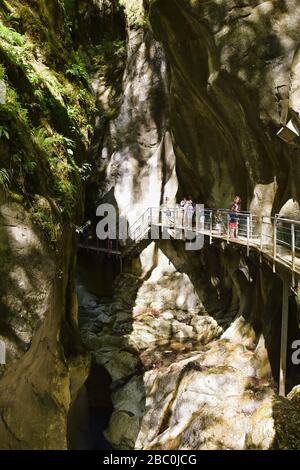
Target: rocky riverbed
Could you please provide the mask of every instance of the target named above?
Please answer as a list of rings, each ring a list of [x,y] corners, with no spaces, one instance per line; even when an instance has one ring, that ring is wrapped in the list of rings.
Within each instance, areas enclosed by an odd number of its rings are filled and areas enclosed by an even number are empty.
[[[195,296],[189,296],[189,305],[183,302],[178,307],[178,283],[183,281],[181,273],[172,273],[164,279],[164,287],[160,286],[159,295],[151,287],[151,281],[142,284],[138,278],[131,274],[121,274],[115,282],[113,299],[108,303],[101,303],[101,299],[89,293],[79,281],[78,289],[81,333],[84,344],[91,353],[94,362],[104,367],[109,374],[112,382],[110,387],[113,411],[104,434],[114,449],[249,449],[298,448],[300,444],[298,430],[300,423],[299,406],[296,401],[278,398],[263,339],[255,343],[242,317],[237,318],[225,332],[212,317],[202,312]]]

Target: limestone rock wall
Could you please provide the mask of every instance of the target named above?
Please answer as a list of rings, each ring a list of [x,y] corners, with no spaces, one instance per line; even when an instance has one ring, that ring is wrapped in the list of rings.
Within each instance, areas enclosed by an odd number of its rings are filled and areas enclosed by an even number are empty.
[[[120,108],[116,119],[111,120],[107,128],[103,144],[96,158],[99,168],[106,167],[106,183],[98,200],[105,198],[116,205],[121,216],[125,217],[131,225],[149,206],[157,207],[167,196],[170,201],[174,201],[177,190],[177,180],[175,168],[175,157],[169,127],[168,80],[168,70],[164,52],[160,44],[154,40],[151,31],[140,26],[132,12],[139,12],[143,2],[132,2],[132,6],[127,11],[127,55],[126,66],[123,78],[123,89]]]
[[[124,2],[128,28],[128,55],[123,84],[124,90],[119,116],[109,124],[101,158],[105,162],[107,183],[103,192],[132,223],[149,204],[158,205],[167,194],[173,200],[178,186],[177,198],[191,194],[194,200],[212,207],[227,207],[236,193],[242,196],[242,207],[260,215],[269,215],[279,212],[299,219],[299,150],[280,141],[275,135],[290,113],[298,110],[298,75],[299,9],[294,1],[255,2],[223,1],[154,0],[144,2],[151,30],[142,21],[141,2]],[[123,302],[114,311],[112,324],[102,329],[106,335],[111,328],[118,331],[123,341],[103,337],[96,323],[94,334],[85,336],[89,348],[119,383],[113,399],[115,409],[107,433],[108,439],[117,447],[184,449],[249,448],[280,448],[299,446],[293,439],[296,427],[288,426],[289,416],[293,416],[293,423],[298,422],[297,406],[276,398],[276,383],[278,376],[281,283],[267,265],[260,266],[255,254],[247,260],[244,251],[216,244],[188,257],[181,242],[161,242],[148,247],[136,262],[126,268],[134,292],[125,313]],[[174,338],[192,342],[190,349],[174,356]],[[145,59],[145,52],[149,58],[162,58],[159,76],[152,80],[154,63]],[[297,333],[297,309],[291,300],[292,335]],[[283,441],[280,433],[281,426],[290,428],[291,440]],[[167,175],[176,173],[170,194],[166,188]],[[208,343],[199,356],[193,340],[199,345],[205,336]],[[167,137],[171,151],[161,154],[161,144]],[[291,370],[289,387],[298,382],[296,371]],[[163,91],[158,104],[153,98],[152,89]],[[107,341],[112,350],[102,355],[99,351]],[[138,410],[129,397],[136,385],[135,403],[140,403]],[[121,356],[119,349],[125,338],[127,353]],[[159,110],[159,119],[151,114],[152,106]],[[122,296],[122,283],[116,286],[117,296]],[[227,394],[235,397],[230,404],[225,398]],[[169,342],[173,343],[159,347],[160,340]],[[173,171],[156,171],[159,166]],[[132,434],[125,434],[130,427]]]
[[[38,105],[28,110],[34,131],[25,128],[22,146],[35,157],[26,175],[20,174],[16,182],[23,185],[21,198],[46,201],[59,235],[56,250],[52,252],[43,232],[32,223],[29,207],[16,194],[8,200],[1,192],[0,248],[6,263],[1,266],[1,337],[7,341],[9,365],[1,370],[0,393],[0,447],[6,449],[67,448],[67,413],[88,373],[88,360],[81,347],[77,329],[77,299],[75,293],[75,226],[82,222],[83,194],[80,178],[91,132],[95,132],[90,151],[93,174],[88,184],[87,215],[94,214],[99,202],[112,202],[131,225],[149,206],[158,206],[168,197],[171,203],[185,194],[208,206],[227,207],[235,194],[241,194],[244,208],[265,215],[277,212],[299,218],[299,150],[283,143],[274,136],[289,111],[299,112],[299,10],[296,0],[250,1],[135,0],[76,2],[79,11],[71,14],[73,25],[72,38],[65,28],[63,3],[37,1],[34,22],[27,2],[4,2],[23,14],[13,17],[22,34],[28,30],[42,43],[50,44],[46,51],[29,49],[22,54],[34,70],[11,65],[10,50],[18,51],[20,36],[12,37],[9,49],[1,41],[2,55],[14,86],[19,85],[22,98]],[[152,243],[133,263],[127,263],[114,288],[112,305],[101,303],[80,285],[81,331],[85,349],[91,352],[97,364],[104,367],[112,379],[113,413],[105,436],[117,448],[191,449],[206,448],[299,448],[298,437],[299,416],[296,399],[280,400],[276,397],[281,284],[266,265],[260,265],[255,255],[246,260],[245,252],[218,244],[188,255],[179,241]],[[75,170],[71,217],[57,216],[68,198],[69,169],[61,181],[60,176],[71,162]],[[53,149],[38,128],[50,129],[48,138],[59,135],[60,160],[47,166],[47,156]],[[109,45],[119,57],[115,73],[102,64]],[[86,86],[87,74],[80,59],[82,45],[86,48],[92,87]],[[8,165],[11,144],[1,140],[0,149],[4,164]],[[297,307],[290,300],[293,335],[297,330]],[[44,116],[45,103],[39,101],[44,91],[52,105]],[[76,46],[75,65],[68,62],[73,40]],[[34,96],[31,84],[40,80],[43,85]],[[97,107],[95,124],[89,108]],[[76,142],[75,161],[68,160],[75,153],[70,141]],[[297,380],[292,370],[290,386]],[[63,83],[53,88],[59,76]],[[100,50],[96,65],[93,55]],[[25,113],[20,125],[26,127]]]
[[[193,2],[177,0],[157,1],[150,2],[150,21],[156,37],[163,44],[170,67],[171,80],[170,97],[176,162],[181,190],[186,194],[191,186],[194,198],[210,206],[227,207],[235,193],[241,194],[244,209],[261,206],[259,212],[277,212],[290,198],[299,202],[299,179],[298,150],[280,141],[275,135],[281,123],[285,121],[288,110],[297,111],[299,106],[297,65],[299,34],[299,6],[296,0],[247,2],[231,1]]]
[[[67,449],[67,414],[70,405],[88,374],[89,358],[81,346],[77,326],[77,302],[75,288],[76,237],[75,226],[81,223],[83,212],[83,187],[80,175],[88,144],[88,124],[91,120],[93,99],[82,79],[75,75],[72,61],[76,56],[66,24],[66,14],[62,2],[31,2],[12,0],[0,4],[1,40],[0,51],[1,77],[6,87],[6,101],[0,105],[0,125],[7,135],[0,138],[1,172],[8,175],[6,184],[0,183],[0,255],[1,261],[0,300],[0,337],[6,347],[6,365],[1,364],[0,397],[0,449]],[[85,72],[81,61],[81,72]]]

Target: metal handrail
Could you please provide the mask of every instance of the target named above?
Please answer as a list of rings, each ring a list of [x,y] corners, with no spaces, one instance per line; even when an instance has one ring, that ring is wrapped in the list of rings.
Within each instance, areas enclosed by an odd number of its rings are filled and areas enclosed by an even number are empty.
[[[273,261],[273,269],[275,272],[276,266],[276,262],[279,258],[291,266],[293,271],[295,271],[296,263],[296,252],[300,251],[300,231],[298,227],[300,226],[300,220],[288,219],[275,214],[275,216],[254,214],[249,211],[240,211],[236,213],[238,224],[238,239],[246,241],[247,253],[249,256],[250,247],[254,246],[262,252],[271,250]],[[174,207],[151,208],[151,213],[155,210],[156,221],[151,220],[151,224],[157,223],[176,229],[192,229],[197,232],[209,235],[211,244],[213,237],[218,236],[216,225],[215,216],[217,212],[221,217],[220,226],[222,224],[220,236],[227,236],[227,242],[230,243],[230,215],[233,211],[229,209],[214,209],[204,208],[200,213],[201,223],[196,219],[196,227],[193,227],[186,222],[183,208],[178,206]],[[280,246],[285,246],[290,248],[291,261],[282,255]],[[177,222],[176,214],[180,215],[181,224]],[[286,227],[281,226],[282,223],[290,226]],[[171,212],[167,216],[167,211]],[[163,223],[166,219],[167,223]]]
[[[232,211],[228,209],[215,209],[203,208],[192,215],[179,206],[172,207],[149,207],[142,214],[128,229],[129,240],[123,248],[123,253],[132,249],[140,240],[148,238],[151,227],[157,225],[170,229],[174,229],[174,237],[182,238],[183,231],[191,231],[209,236],[209,242],[212,243],[214,237],[225,239],[228,243],[236,237],[247,247],[247,256],[252,246],[259,250],[261,260],[263,252],[272,258],[274,273],[276,269],[276,261],[281,260],[291,268],[294,282],[295,272],[300,270],[300,255],[300,220],[289,219],[278,214],[274,216],[253,214],[249,211],[240,211],[236,213],[237,225],[230,224]],[[101,246],[98,239],[89,240],[89,236],[81,240],[81,246],[102,251],[119,253],[118,239],[115,247],[110,242],[107,247]],[[196,226],[192,222],[196,218]]]
[[[276,214],[274,218],[275,218],[279,221],[282,222],[293,223],[299,225],[300,225],[300,220],[291,219],[287,218],[284,218],[279,215]]]

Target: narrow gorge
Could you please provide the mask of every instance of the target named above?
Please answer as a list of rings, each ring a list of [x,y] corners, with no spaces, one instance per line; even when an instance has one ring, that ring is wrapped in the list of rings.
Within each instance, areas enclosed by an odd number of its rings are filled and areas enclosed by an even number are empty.
[[[0,376],[0,450],[299,450],[300,402],[300,205],[300,0],[0,0]],[[202,249],[191,249],[185,239],[186,230],[176,228],[175,216],[184,197],[203,207]],[[128,228],[130,240],[98,240],[99,207],[116,208],[118,234],[121,226]],[[230,232],[230,205],[236,195],[241,197],[237,240]],[[145,240],[135,234],[145,222],[145,214],[152,216],[146,230],[157,228],[157,236]],[[197,231],[201,222],[197,209],[193,219]],[[214,224],[220,212],[223,216],[221,229]],[[153,217],[160,206],[162,219]]]

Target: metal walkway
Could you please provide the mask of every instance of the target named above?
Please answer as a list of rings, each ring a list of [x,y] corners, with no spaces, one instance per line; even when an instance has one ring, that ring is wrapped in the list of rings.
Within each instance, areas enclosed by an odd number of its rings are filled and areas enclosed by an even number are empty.
[[[251,248],[257,250],[261,259],[264,258],[271,263],[275,273],[276,265],[280,264],[291,271],[293,277],[300,274],[300,221],[284,218],[277,215],[273,217],[267,216],[258,216],[249,212],[238,212],[238,221],[237,237],[234,238],[230,228],[230,211],[223,209],[205,209],[198,212],[190,220],[181,208],[148,208],[137,221],[129,227],[127,241],[113,240],[101,241],[97,239],[95,235],[79,242],[79,247],[85,249],[117,256],[124,258],[138,256],[150,242],[160,238],[173,238],[185,241],[187,233],[202,234],[208,237],[211,245],[214,239],[245,247],[249,256]]]
[[[122,271],[122,259],[130,257],[134,257],[141,253],[149,243],[158,239],[168,239],[191,240],[191,234],[195,236],[201,234],[209,238],[210,245],[215,240],[220,240],[226,243],[245,247],[248,257],[251,250],[255,250],[259,253],[260,261],[264,260],[271,265],[273,272],[277,272],[283,281],[282,298],[282,316],[280,362],[279,394],[284,396],[286,385],[287,346],[288,330],[289,298],[291,291],[295,292],[300,271],[300,221],[281,217],[277,214],[273,217],[256,215],[249,212],[241,212],[237,213],[238,223],[236,238],[230,226],[230,211],[222,209],[197,209],[192,218],[180,207],[170,208],[164,208],[148,208],[142,215],[129,229],[127,241],[109,240],[102,242],[95,238],[79,243],[79,247],[113,256],[117,256],[120,260]],[[284,268],[284,272],[279,272],[280,268]]]
[[[245,246],[248,256],[251,249],[257,250],[261,256],[272,262],[274,272],[278,263],[284,266],[296,274],[300,276],[300,221],[284,218],[277,215],[273,217],[267,216],[259,216],[246,212],[238,212],[238,224],[237,235],[235,239],[230,228],[230,211],[223,209],[205,209],[195,214],[192,219],[188,218],[181,208],[150,208],[130,227],[129,235],[130,242],[124,250],[124,255],[133,249],[132,245],[140,245],[142,240],[149,240],[151,234],[156,232],[151,227],[161,227],[168,231],[171,238],[185,239],[186,232],[192,232],[196,235],[202,234],[208,237],[211,244],[214,239],[222,240],[233,244]]]

